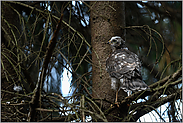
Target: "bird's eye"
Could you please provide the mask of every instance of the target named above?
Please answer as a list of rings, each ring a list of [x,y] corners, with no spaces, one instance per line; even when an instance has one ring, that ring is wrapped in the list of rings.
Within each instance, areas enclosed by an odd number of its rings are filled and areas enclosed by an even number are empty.
[[[113,43],[117,43],[117,40],[113,40]]]

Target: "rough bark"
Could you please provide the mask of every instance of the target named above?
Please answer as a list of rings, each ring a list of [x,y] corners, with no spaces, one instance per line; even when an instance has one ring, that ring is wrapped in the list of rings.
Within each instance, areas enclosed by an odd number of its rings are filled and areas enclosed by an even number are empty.
[[[113,103],[114,103],[115,97],[115,93],[116,92],[111,89],[111,82],[109,75],[106,70],[106,59],[109,55],[111,51],[111,47],[106,44],[109,39],[113,36],[117,36],[116,35],[120,36],[124,38],[125,33],[124,32],[123,27],[125,27],[125,13],[124,2],[91,2],[91,15],[90,19],[91,25],[91,33],[92,53],[92,59],[93,63],[92,70],[92,94],[94,98],[101,99],[105,99]],[[110,121],[119,121],[119,119],[117,119],[112,116],[111,115],[117,116],[122,117],[126,114],[124,113],[126,112],[122,113],[118,110],[120,109],[116,109],[107,116],[107,120]],[[111,104],[103,102],[102,103],[103,109],[105,110],[109,108]],[[122,98],[127,95],[121,90],[119,94],[119,99],[123,99]]]

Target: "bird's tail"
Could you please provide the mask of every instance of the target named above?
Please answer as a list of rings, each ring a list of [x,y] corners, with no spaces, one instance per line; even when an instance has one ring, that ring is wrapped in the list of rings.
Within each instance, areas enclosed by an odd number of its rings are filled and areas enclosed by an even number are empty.
[[[149,86],[148,88],[147,84],[144,83],[141,79],[135,78],[136,79],[130,78],[132,79],[120,79],[120,84],[121,82],[120,88],[124,90],[125,92],[130,91],[134,91],[132,92],[139,91],[149,89]]]

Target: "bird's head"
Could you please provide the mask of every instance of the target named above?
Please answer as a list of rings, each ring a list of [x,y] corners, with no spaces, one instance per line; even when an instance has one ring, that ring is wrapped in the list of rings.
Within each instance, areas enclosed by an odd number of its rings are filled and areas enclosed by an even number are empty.
[[[108,44],[110,44],[112,48],[113,51],[117,49],[119,49],[124,48],[125,42],[120,36],[115,36],[111,38],[108,42]]]

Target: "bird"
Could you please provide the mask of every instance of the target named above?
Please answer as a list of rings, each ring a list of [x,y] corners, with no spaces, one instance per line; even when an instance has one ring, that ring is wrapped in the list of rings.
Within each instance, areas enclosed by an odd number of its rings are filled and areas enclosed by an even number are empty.
[[[114,36],[107,42],[111,47],[112,48],[112,52],[106,60],[106,69],[110,76],[111,80],[111,89],[115,90],[116,92],[116,96],[115,103],[117,102],[118,94],[119,90],[122,89],[126,92],[127,92],[128,96],[129,96],[131,92],[134,92],[148,89],[149,88],[147,84],[142,80],[141,69],[141,62],[137,55],[134,53],[128,50],[128,49],[125,45],[125,40],[124,40],[119,36]]]

